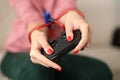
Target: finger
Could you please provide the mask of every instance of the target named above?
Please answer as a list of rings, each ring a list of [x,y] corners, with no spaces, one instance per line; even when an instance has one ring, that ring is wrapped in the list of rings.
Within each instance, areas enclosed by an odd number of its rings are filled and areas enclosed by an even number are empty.
[[[33,56],[36,55],[33,50],[30,54],[31,58],[31,61],[34,63],[42,65],[46,67],[50,67],[48,65],[43,63]]]
[[[47,54],[52,54],[54,51],[50,45],[49,44],[46,37],[41,37],[39,41],[38,40],[38,44],[41,44],[42,48],[44,49]]]
[[[85,24],[81,26],[80,29],[81,33],[82,33],[81,37],[82,37],[80,41],[76,47],[73,51],[74,54],[78,53],[78,51],[82,49],[84,47],[85,47],[88,42],[89,39],[88,26],[89,25]],[[81,30],[81,28],[82,28],[82,29]]]
[[[36,64],[40,64],[46,67],[50,67],[45,64],[39,61],[33,57],[31,57],[31,61]]]
[[[61,67],[57,64],[47,58],[38,51],[36,49],[35,53],[32,53],[29,55],[37,59],[39,62],[44,64],[48,66],[49,67],[51,67],[59,71],[61,71]],[[35,54],[35,55],[34,56],[34,54]]]
[[[44,39],[41,41],[41,44],[43,48],[47,54],[52,54],[54,51],[47,41],[48,40]]]
[[[36,37],[36,39],[33,39],[32,44],[32,48],[35,48],[40,49],[42,47],[45,51],[47,54],[52,54],[53,52],[53,50],[49,44],[48,45],[47,37],[46,33],[40,32],[39,31]],[[37,36],[42,35],[39,37]]]
[[[65,24],[66,30],[65,28],[66,32],[67,40],[70,41],[72,41],[74,36],[73,33],[73,28],[71,24],[70,23],[68,24],[69,23]]]

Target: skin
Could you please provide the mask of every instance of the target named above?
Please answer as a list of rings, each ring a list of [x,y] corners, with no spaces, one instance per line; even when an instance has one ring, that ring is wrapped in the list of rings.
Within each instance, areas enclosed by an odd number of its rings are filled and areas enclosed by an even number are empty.
[[[82,38],[77,46],[73,49],[73,53],[75,54],[79,51],[84,47],[86,47],[90,46],[91,36],[91,30],[87,22],[77,13],[73,11],[69,11],[69,12],[62,16],[59,20],[59,21],[65,25],[65,29],[67,37],[68,42],[69,41],[72,41],[73,37],[74,38],[73,34],[73,30],[79,29],[80,30],[82,34]],[[59,71],[63,70],[62,69],[61,66],[60,66],[57,64],[51,61],[41,54],[40,49],[43,48],[46,52],[46,53],[50,55],[50,53],[51,55],[54,51],[50,45],[49,45],[47,41],[47,38],[48,34],[47,36],[48,29],[46,28],[41,28],[43,29],[33,31],[31,35],[31,50],[30,52],[31,60],[33,63],[40,64],[46,67],[50,67],[55,69]],[[34,23],[29,24],[28,29],[28,31],[30,31],[36,27],[36,26],[41,25],[41,23],[37,23],[33,22]]]

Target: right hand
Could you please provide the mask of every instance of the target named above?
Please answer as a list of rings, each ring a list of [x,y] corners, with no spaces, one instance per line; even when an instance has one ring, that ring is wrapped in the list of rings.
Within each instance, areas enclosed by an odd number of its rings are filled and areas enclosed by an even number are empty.
[[[54,51],[47,41],[47,36],[48,38],[47,31],[48,33],[47,28],[44,28],[40,30],[36,30],[32,32],[30,37],[31,39],[31,49],[30,54],[31,60],[33,63],[40,64],[46,67],[50,67],[55,69],[59,71],[61,71],[61,67],[57,64],[47,58],[43,55],[41,55],[43,54],[39,51],[43,48],[47,54],[51,55]]]

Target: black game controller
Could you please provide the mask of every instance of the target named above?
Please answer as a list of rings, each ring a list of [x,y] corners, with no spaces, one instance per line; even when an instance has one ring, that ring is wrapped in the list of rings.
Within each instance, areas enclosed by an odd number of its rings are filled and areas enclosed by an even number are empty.
[[[81,34],[80,30],[75,30],[73,31],[74,35],[74,39],[71,41],[69,41],[71,42],[67,41],[65,30],[64,32],[62,32],[61,36],[56,39],[57,40],[50,40],[48,41],[51,46],[54,50],[53,54],[51,55],[46,54],[44,50],[42,48],[41,53],[49,59],[55,62],[57,61],[63,56],[69,52],[74,49],[79,42],[81,38]]]

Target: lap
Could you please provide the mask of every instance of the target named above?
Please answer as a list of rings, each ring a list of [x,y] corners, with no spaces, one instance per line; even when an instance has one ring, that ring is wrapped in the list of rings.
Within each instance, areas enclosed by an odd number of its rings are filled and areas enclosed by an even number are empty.
[[[66,77],[63,77],[67,79],[65,80],[110,80],[112,79],[112,75],[110,70],[108,66],[104,63],[103,62],[96,59],[91,58],[83,56],[73,55],[67,55],[69,56],[65,56],[61,59],[62,67],[63,67],[62,74]]]
[[[7,53],[7,54],[3,60],[2,62],[1,69],[3,73],[4,74],[8,77],[14,80],[41,80],[39,79],[44,80],[54,80],[54,71],[53,69],[49,69],[41,65],[36,64],[32,63],[30,59],[29,54],[24,53],[16,54]]]
[[[56,76],[60,78],[60,79],[67,80],[98,80],[111,80],[111,76],[112,76],[110,71],[107,65],[104,63],[100,61],[95,59],[82,56],[66,55],[61,60],[62,71],[61,72],[57,72],[58,75]],[[4,59],[1,67],[4,74],[11,78],[14,78],[14,80],[55,80],[56,72],[54,69],[46,68],[44,66],[36,64],[33,64],[30,60],[30,58],[28,54],[10,54],[8,53]]]

